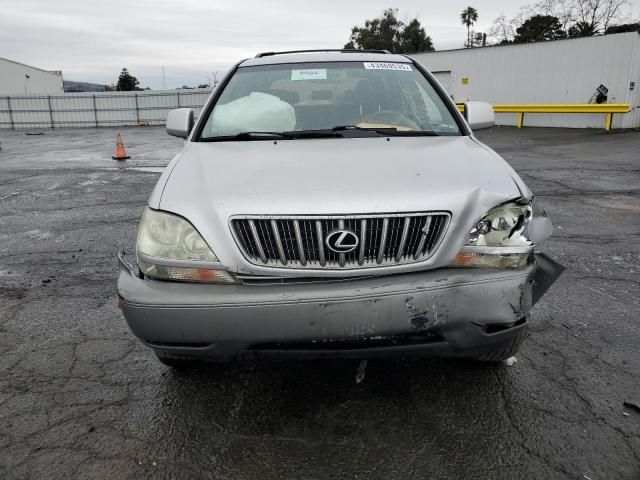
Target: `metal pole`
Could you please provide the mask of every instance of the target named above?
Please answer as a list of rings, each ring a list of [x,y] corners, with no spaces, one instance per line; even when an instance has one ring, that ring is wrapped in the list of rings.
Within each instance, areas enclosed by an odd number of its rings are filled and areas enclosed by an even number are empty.
[[[51,128],[54,129],[54,122],[52,112],[51,96],[49,94],[47,97],[48,102],[49,114],[50,118]]]
[[[95,127],[98,127],[97,106],[96,108],[96,96],[94,93],[92,96],[94,113]]]
[[[139,127],[140,125],[140,117],[139,112],[138,97],[137,92],[134,92],[135,103],[136,113],[136,120]]]
[[[15,125],[13,119],[10,97],[8,96],[7,95],[7,100],[8,110],[11,127],[11,129],[15,130]]]
[[[180,92],[178,91],[176,92],[177,96],[177,107],[179,108],[181,107],[180,102]]]

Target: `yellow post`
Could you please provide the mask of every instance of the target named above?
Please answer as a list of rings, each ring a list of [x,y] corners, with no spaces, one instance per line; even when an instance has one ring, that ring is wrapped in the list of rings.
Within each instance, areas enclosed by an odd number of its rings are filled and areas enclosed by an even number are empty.
[[[614,113],[610,112],[606,114],[605,121],[605,131],[609,131],[611,128],[613,114]]]
[[[522,112],[519,112],[518,117],[517,128],[522,128],[524,119],[524,111],[520,111]]]

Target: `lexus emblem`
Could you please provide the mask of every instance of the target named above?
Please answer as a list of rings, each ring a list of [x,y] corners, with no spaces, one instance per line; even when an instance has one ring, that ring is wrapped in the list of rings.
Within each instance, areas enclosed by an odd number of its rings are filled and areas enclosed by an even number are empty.
[[[331,251],[342,254],[351,252],[357,248],[359,244],[359,239],[357,235],[351,231],[347,230],[337,230],[330,233],[326,236],[325,242],[327,246]]]

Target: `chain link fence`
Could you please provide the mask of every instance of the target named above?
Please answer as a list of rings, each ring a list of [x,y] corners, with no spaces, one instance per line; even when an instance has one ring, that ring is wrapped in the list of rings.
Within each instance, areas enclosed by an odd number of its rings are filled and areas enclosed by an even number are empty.
[[[169,111],[175,108],[187,107],[194,109],[197,118],[212,89],[187,90],[87,93],[68,93],[60,95],[0,96],[0,129],[58,128],[73,127],[97,127],[151,125],[164,125]]]

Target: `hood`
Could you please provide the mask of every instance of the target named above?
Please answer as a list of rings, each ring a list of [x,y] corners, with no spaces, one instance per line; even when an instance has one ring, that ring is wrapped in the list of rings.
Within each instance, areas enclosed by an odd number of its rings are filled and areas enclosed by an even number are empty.
[[[436,211],[449,211],[452,217],[445,241],[461,247],[471,226],[492,207],[502,202],[521,196],[524,186],[510,166],[495,153],[469,136],[444,136],[440,137],[387,137],[232,142],[189,142],[167,179],[158,202],[153,207],[179,214],[190,220],[209,242],[222,262],[227,254],[237,256],[237,250],[229,234],[229,217],[236,215],[315,215]]]

